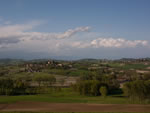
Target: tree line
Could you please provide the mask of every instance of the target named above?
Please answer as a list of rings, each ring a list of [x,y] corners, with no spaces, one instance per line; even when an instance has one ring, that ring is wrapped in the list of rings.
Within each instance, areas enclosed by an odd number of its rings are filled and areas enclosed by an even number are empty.
[[[20,75],[20,77],[13,78],[7,77],[1,77],[0,80],[0,95],[16,95],[31,94],[42,93],[46,93],[46,90],[42,90],[52,86],[52,83],[53,85],[56,81],[56,79],[53,75],[42,73],[35,73],[35,75],[29,77],[29,76],[24,77]],[[39,85],[36,85],[37,84]]]
[[[150,98],[150,80],[136,80],[138,81],[134,81],[125,83],[123,87],[124,95],[129,98],[132,102],[138,102],[136,101],[141,102],[142,102],[146,100],[149,100]]]

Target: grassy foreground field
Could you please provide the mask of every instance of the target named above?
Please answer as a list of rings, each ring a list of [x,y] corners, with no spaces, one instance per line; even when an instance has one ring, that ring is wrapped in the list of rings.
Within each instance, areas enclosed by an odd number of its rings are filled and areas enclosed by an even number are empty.
[[[0,96],[0,103],[12,103],[22,101],[37,101],[42,102],[59,103],[89,103],[106,104],[127,104],[129,103],[127,99],[124,96],[123,98],[120,94],[119,96],[115,95],[108,96],[105,98],[104,98],[100,96],[85,96],[79,95],[79,94],[72,91],[71,89],[67,88],[63,88],[61,91],[57,92],[52,92],[48,94],[33,95],[29,95],[13,96]]]
[[[50,94],[31,95],[11,96],[0,96],[0,113],[7,113],[5,112],[12,113],[32,113],[36,112],[43,113],[54,113],[52,112],[59,113],[82,113],[80,112],[86,113],[90,113],[94,112],[101,113],[127,113],[125,112],[132,113],[150,113],[150,105],[141,105],[138,103],[133,104],[126,98],[121,95],[111,95],[106,97],[106,98],[99,96],[93,97],[95,96],[86,96],[78,95],[80,94],[74,92],[69,88],[64,88],[60,91],[57,91],[49,93]],[[18,112],[21,111],[23,112]]]
[[[129,103],[128,100],[124,99],[126,98],[117,97],[109,96],[105,98],[101,97],[94,97],[78,96],[68,96],[70,97],[64,96],[60,96],[56,95],[58,96],[44,95],[31,95],[27,96],[0,96],[0,103],[11,103],[21,101],[37,101],[44,102],[59,103],[90,103],[105,104],[127,104]]]

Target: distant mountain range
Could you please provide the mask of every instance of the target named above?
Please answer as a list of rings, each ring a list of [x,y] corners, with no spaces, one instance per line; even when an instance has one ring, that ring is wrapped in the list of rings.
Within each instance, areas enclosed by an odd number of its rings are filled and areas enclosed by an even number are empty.
[[[0,59],[0,65],[11,65],[12,63],[12,65],[16,64],[20,64],[26,62],[22,59],[11,59],[7,58],[5,59]]]
[[[37,59],[27,60],[21,59],[17,59],[3,58],[4,59],[0,59],[0,65],[11,65],[22,64],[28,62],[42,62],[50,60],[59,61],[71,61],[73,60],[65,60],[59,59],[61,60],[57,59]],[[150,61],[150,58],[141,58],[137,59],[131,58],[124,58],[115,60],[103,59],[98,59],[86,58],[84,59],[75,60],[73,61],[83,62],[92,62],[107,61]]]

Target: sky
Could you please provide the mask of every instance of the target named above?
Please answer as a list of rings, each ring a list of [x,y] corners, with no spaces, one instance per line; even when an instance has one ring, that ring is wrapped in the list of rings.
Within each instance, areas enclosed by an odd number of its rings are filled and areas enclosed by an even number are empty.
[[[105,59],[133,58],[139,58],[150,57],[150,4],[150,0],[0,0],[0,58],[8,58],[31,59],[47,58],[68,59],[92,58]]]

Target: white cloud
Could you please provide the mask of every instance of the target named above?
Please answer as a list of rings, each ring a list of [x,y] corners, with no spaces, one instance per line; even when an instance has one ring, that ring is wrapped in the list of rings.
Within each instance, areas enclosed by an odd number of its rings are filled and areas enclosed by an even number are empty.
[[[4,44],[0,44],[0,50],[2,48],[6,48],[10,47],[10,45]]]
[[[3,23],[7,25],[11,24],[11,21],[6,21]]]
[[[32,21],[32,22],[24,24],[21,24],[9,25],[9,22],[7,23],[8,25],[0,25],[0,41],[1,47],[3,43],[3,45],[7,45],[17,43],[21,41],[25,41],[38,40],[44,40],[42,41],[46,40],[57,39],[62,39],[69,38],[73,35],[79,32],[85,32],[89,30],[91,28],[89,27],[79,27],[74,29],[70,29],[63,33],[51,33],[35,32],[28,32],[37,26],[41,24],[41,22],[39,21]]]
[[[78,41],[67,44],[74,48],[133,48],[139,46],[144,46],[148,47],[149,43],[148,45],[148,41],[144,40],[127,40],[120,38],[117,39],[113,38],[97,38],[97,39],[90,41]]]
[[[79,32],[85,32],[89,31],[90,27],[77,27],[79,28],[71,29],[70,29],[63,33],[48,33],[34,32],[24,32],[22,35],[26,36],[24,38],[25,41],[28,37],[28,39],[33,40],[42,40],[57,39],[62,39],[69,38]]]
[[[128,40],[121,38],[115,39],[117,38],[98,38],[93,40],[89,40],[89,39],[82,41],[84,40],[77,38],[79,39],[75,41],[71,38],[70,37],[80,32],[88,32],[90,29],[90,27],[78,27],[74,29],[70,29],[65,31],[66,32],[53,33],[49,32],[43,33],[45,32],[30,32],[30,30],[32,30],[36,27],[42,23],[43,22],[37,21],[33,21],[25,24],[17,24],[13,25],[8,23],[7,25],[5,24],[0,25],[0,48],[10,47],[12,46],[15,48],[19,48],[19,47],[25,50],[40,51],[47,51],[56,52],[60,51],[62,52],[66,50],[76,49],[97,48],[133,48],[139,46],[143,46],[147,47],[149,44],[149,42],[145,40]],[[95,36],[93,35],[91,36],[89,36],[93,39]],[[17,44],[17,45],[14,44],[18,43]]]
[[[112,48],[110,47],[119,48],[131,47],[142,46],[147,46],[148,45],[148,41],[144,40],[127,40],[120,38],[116,39],[112,38],[99,38],[97,39],[96,39],[92,41],[91,42],[91,46],[98,48],[101,47],[107,47]]]
[[[70,29],[65,32],[60,34],[56,34],[56,37],[59,38],[66,38],[70,37],[76,33],[78,32],[82,32],[89,31],[90,27],[86,26],[88,27],[79,27],[74,29]]]
[[[49,33],[33,32],[27,32],[27,31],[32,29],[36,26],[40,24],[41,23],[36,22],[32,22],[27,24],[22,24],[10,25],[0,26],[0,38],[16,37],[15,36],[17,37],[20,36],[18,37],[23,38],[25,37],[31,39],[36,39],[34,40],[38,39],[40,40],[52,38],[57,38],[59,39],[68,38],[75,34],[76,33],[81,32],[85,32],[89,30],[91,28],[89,27],[79,27],[74,29],[70,29],[63,33]]]

